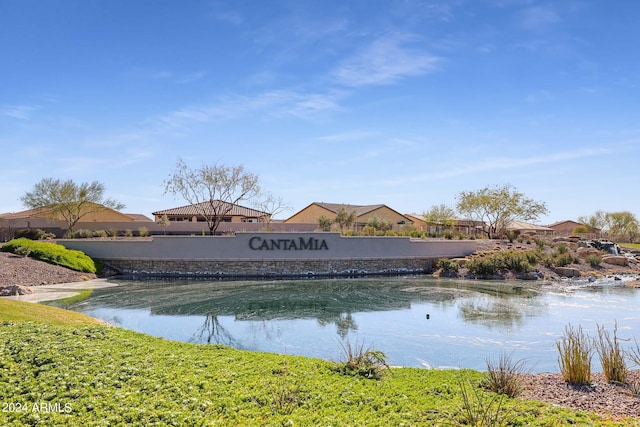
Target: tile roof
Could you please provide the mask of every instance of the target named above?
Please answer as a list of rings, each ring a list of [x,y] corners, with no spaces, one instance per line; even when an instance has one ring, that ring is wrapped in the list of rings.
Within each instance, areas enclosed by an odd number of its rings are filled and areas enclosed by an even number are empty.
[[[153,212],[152,215],[157,216],[167,215],[170,216],[196,216],[202,214],[203,210],[209,214],[215,214],[209,202],[201,202],[203,203],[194,204]],[[221,212],[226,212],[225,215],[233,216],[252,217],[259,217],[268,216],[269,214],[265,212],[218,200],[214,200],[213,203],[216,211]]]

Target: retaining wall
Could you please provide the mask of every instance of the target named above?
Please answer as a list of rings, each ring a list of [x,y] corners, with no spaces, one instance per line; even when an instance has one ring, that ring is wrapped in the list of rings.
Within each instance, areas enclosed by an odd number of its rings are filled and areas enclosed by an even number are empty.
[[[469,240],[434,240],[412,239],[408,237],[344,237],[337,233],[266,233],[239,233],[235,236],[155,236],[151,238],[127,240],[93,239],[61,239],[57,241],[68,248],[80,250],[125,274],[242,277],[260,277],[314,275],[353,275],[417,273],[430,271],[437,260],[443,257],[452,258],[463,257],[476,251],[476,242]]]

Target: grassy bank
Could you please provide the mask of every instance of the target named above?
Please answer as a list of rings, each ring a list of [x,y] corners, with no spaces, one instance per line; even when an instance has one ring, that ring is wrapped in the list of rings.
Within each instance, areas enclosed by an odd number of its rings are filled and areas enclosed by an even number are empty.
[[[93,325],[103,323],[98,320],[80,313],[48,306],[26,302],[10,300],[4,298],[0,298],[0,322],[25,322],[29,321],[46,323],[53,325]]]
[[[244,351],[216,345],[201,345],[173,342],[118,328],[89,324],[90,320],[73,320],[74,314],[56,308],[35,305],[32,311],[13,301],[0,300],[0,395],[4,410],[0,413],[0,425],[75,425],[79,426],[146,425],[271,425],[326,426],[395,425],[467,425],[469,412],[489,414],[496,423],[479,425],[600,425],[600,419],[592,414],[579,413],[536,402],[498,398],[477,388],[483,374],[473,371],[444,371],[407,368],[393,369],[379,381],[335,372],[332,362],[308,358]],[[471,399],[465,408],[464,395]],[[56,324],[42,322],[54,318]]]

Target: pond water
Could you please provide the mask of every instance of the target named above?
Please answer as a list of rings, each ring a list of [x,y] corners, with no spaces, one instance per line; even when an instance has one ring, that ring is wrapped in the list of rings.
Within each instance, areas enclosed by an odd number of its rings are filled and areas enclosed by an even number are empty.
[[[511,354],[514,361],[524,359],[527,370],[534,372],[559,372],[556,341],[564,332],[566,325],[581,326],[587,334],[596,337],[597,325],[604,325],[612,332],[616,324],[624,346],[635,346],[634,338],[640,339],[640,290],[624,286],[621,281],[569,282],[558,284],[506,281],[495,282],[436,279],[428,276],[402,277],[259,281],[111,280],[112,287],[94,290],[89,298],[64,306],[122,327],[169,339],[197,343],[220,343],[243,349],[317,357],[330,360],[340,360],[346,341],[385,352],[391,365],[438,368],[468,368],[485,370],[487,358],[496,361],[501,354]],[[601,370],[595,355],[594,371]]]

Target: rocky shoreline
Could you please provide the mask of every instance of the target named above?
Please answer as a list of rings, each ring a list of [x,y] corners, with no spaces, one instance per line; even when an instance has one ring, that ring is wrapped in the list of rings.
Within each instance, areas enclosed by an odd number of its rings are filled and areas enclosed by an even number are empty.
[[[524,391],[521,398],[538,400],[560,406],[572,408],[576,410],[593,411],[609,419],[620,420],[631,416],[634,420],[634,424],[640,425],[640,394],[634,393],[629,385],[613,384],[606,383],[601,373],[592,373],[592,384],[587,387],[573,387],[566,383],[558,373],[526,374],[522,376]],[[95,279],[97,275],[77,272],[36,260],[8,253],[0,252],[0,296],[12,296],[36,293],[38,286],[79,282]],[[606,265],[596,270],[584,265],[580,268],[585,269],[584,277],[613,277],[622,276],[640,279],[640,266],[635,264],[627,267]],[[561,283],[568,280],[553,271],[540,271],[546,280]],[[635,384],[640,389],[640,370],[631,370],[629,376],[629,384]],[[491,242],[487,244],[487,250],[495,250],[496,242]],[[509,247],[506,243],[500,243],[505,251]],[[633,284],[634,280],[626,280],[625,283]],[[500,277],[505,280],[518,277]]]

